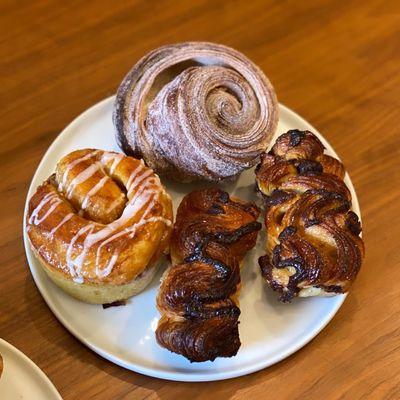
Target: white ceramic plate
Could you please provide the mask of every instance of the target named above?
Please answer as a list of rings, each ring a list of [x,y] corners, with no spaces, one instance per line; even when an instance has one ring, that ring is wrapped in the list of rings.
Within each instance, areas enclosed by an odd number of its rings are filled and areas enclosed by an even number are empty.
[[[242,274],[242,289],[240,295],[240,336],[242,344],[237,356],[228,359],[220,358],[213,362],[193,363],[158,346],[154,334],[159,317],[155,302],[161,271],[143,293],[131,299],[126,306],[114,307],[105,310],[100,306],[85,304],[70,297],[57,288],[46,276],[30,249],[24,229],[25,248],[31,272],[38,288],[51,310],[68,330],[87,346],[110,361],[137,372],[160,378],[183,381],[207,381],[231,378],[247,374],[274,364],[298,350],[318,334],[333,317],[345,299],[344,295],[328,298],[297,299],[291,304],[278,303],[276,294],[266,287],[260,275],[257,259],[263,254],[265,237],[261,234],[256,248],[248,254]],[[112,96],[90,108],[73,121],[56,139],[43,158],[34,176],[28,194],[29,199],[37,187],[51,174],[60,158],[73,150],[87,147],[119,151],[114,138],[114,129],[111,118],[113,101]],[[309,123],[281,104],[279,125],[276,136],[292,128],[308,129],[318,134],[330,154],[336,156],[334,150]],[[230,193],[244,199],[254,200],[254,172],[250,170],[243,173],[235,183],[220,185]],[[177,184],[163,181],[173,198],[175,210],[185,194],[207,184]],[[350,180],[347,175],[345,180],[352,193],[354,211],[360,215],[356,194]]]
[[[0,353],[3,359],[3,372],[0,379],[0,399],[5,400],[14,400],[18,399],[31,400],[63,400],[54,386],[43,372],[39,368],[36,364],[20,351],[10,344],[2,339],[0,339]]]

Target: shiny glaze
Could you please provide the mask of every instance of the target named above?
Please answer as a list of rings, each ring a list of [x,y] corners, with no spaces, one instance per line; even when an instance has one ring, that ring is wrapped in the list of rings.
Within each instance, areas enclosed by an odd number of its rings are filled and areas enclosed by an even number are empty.
[[[217,357],[230,357],[236,354],[240,346],[238,327],[238,320],[240,313],[237,300],[237,294],[240,283],[240,263],[246,252],[254,246],[261,224],[256,222],[259,212],[255,205],[230,199],[228,194],[219,189],[205,189],[188,194],[182,201],[179,207],[171,241],[171,256],[173,265],[164,275],[157,299],[157,305],[162,315],[156,331],[156,338],[160,345],[193,361],[213,360]]]
[[[351,210],[351,195],[343,180],[345,171],[341,162],[323,153],[324,148],[318,138],[308,131],[291,130],[278,138],[270,153],[262,156],[260,165],[256,168],[256,179],[258,188],[264,196],[266,209],[265,220],[267,231],[267,254],[259,259],[262,274],[270,286],[281,294],[280,299],[285,302],[289,301],[294,297],[302,294],[302,289],[317,288],[326,293],[342,293],[347,291],[359,271],[364,253],[363,243],[359,236],[361,228],[358,218]]]
[[[137,235],[146,224],[162,224],[167,227],[172,226],[171,215],[164,214],[160,208],[160,196],[168,198],[159,180],[150,169],[146,168],[143,163],[120,154],[95,150],[80,150],[61,160],[57,167],[57,173],[42,185],[31,200],[28,216],[27,231],[46,236],[46,242],[37,247],[39,254],[50,263],[55,263],[77,283],[82,283],[86,278],[91,279],[96,278],[102,280],[111,274],[120,257],[121,252],[126,250],[127,246],[135,243]],[[89,207],[96,212],[109,213],[116,207],[120,205],[122,200],[125,204],[121,215],[111,222],[104,224],[86,219]],[[58,241],[67,239],[63,252],[55,257],[51,250]],[[125,186],[126,195],[112,180],[118,178]],[[129,176],[125,174],[130,170]]]

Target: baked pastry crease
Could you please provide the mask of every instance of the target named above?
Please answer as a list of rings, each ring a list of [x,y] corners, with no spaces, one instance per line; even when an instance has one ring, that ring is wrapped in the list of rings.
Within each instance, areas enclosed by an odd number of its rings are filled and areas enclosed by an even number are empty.
[[[39,187],[29,202],[26,224],[27,233],[32,249],[42,263],[45,271],[56,284],[73,296],[85,301],[95,303],[110,303],[127,298],[143,289],[154,274],[156,265],[161,256],[168,251],[169,239],[172,228],[172,204],[169,196],[152,170],[146,167],[142,161],[117,153],[91,149],[85,149],[73,152],[62,158],[57,165],[55,173]]]
[[[212,43],[200,42],[187,42],[157,48],[140,60],[125,77],[118,90],[115,102],[113,117],[118,143],[126,154],[142,157],[148,165],[157,172],[179,181],[186,182],[201,179],[216,181],[229,177],[233,177],[256,163],[261,152],[266,151],[277,125],[278,117],[278,105],[273,87],[260,69],[241,53],[228,47]]]
[[[240,264],[246,252],[254,247],[261,224],[257,222],[259,211],[253,203],[245,203],[236,199],[231,199],[226,192],[216,188],[196,191],[186,195],[179,206],[171,240],[171,255],[172,265],[164,274],[157,298],[157,306],[161,314],[156,333],[157,342],[162,346],[195,362],[213,360],[217,357],[230,357],[236,354],[240,346],[238,327],[238,320],[240,313],[237,296],[240,285]]]
[[[364,252],[364,244],[360,237],[361,227],[358,217],[351,209],[351,194],[344,182],[345,169],[340,161],[324,153],[324,147],[317,137],[308,131],[291,130],[279,137],[270,152],[261,156],[261,162],[256,169],[256,181],[258,189],[263,194],[265,207],[265,224],[267,232],[267,254],[260,258],[259,262],[263,276],[271,287],[280,293],[280,300],[286,302],[297,296],[303,297],[319,295],[332,295],[348,291],[360,268]]]

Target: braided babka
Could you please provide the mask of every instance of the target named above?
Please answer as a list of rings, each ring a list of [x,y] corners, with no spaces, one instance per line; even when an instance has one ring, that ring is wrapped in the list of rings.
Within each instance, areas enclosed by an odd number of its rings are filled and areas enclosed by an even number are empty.
[[[348,291],[360,268],[364,252],[363,242],[359,235],[361,231],[360,218],[351,210],[351,194],[344,182],[345,169],[340,161],[324,153],[324,147],[318,138],[309,131],[291,130],[278,138],[271,151],[262,155],[261,162],[256,169],[256,183],[265,200],[265,224],[267,232],[267,254],[259,259],[262,275],[274,290],[280,292],[280,300],[287,302],[296,296],[303,297],[322,295],[331,295]]]
[[[231,199],[226,192],[216,188],[196,191],[186,195],[179,206],[171,240],[171,253],[172,265],[163,277],[157,299],[157,306],[162,316],[156,331],[156,337],[159,344],[173,352],[183,355],[191,361],[202,361],[213,360],[217,357],[230,357],[236,355],[240,345],[238,326],[239,309],[237,297],[240,284],[240,264],[246,252],[255,245],[258,232],[261,228],[261,224],[257,222],[259,211],[253,203],[245,203],[236,199]]]

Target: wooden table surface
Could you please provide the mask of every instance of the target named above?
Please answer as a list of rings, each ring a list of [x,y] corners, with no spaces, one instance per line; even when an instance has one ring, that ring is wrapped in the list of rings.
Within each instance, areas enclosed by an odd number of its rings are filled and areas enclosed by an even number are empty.
[[[65,399],[202,399],[207,397],[220,399],[400,399],[400,209],[400,3],[396,1],[249,1],[155,1],[120,2],[92,1],[29,1],[1,0],[0,5],[0,171],[0,261],[2,276],[0,283],[0,336],[22,350],[49,376]],[[25,257],[22,239],[22,215],[28,186],[39,161],[50,144],[69,122],[88,107],[115,92],[123,76],[138,58],[158,45],[185,40],[205,40],[223,43],[237,48],[259,64],[274,84],[280,101],[299,113],[320,130],[335,148],[347,167],[358,194],[362,210],[366,255],[364,264],[352,291],[333,320],[310,344],[279,364],[251,375],[227,381],[191,384],[170,382],[142,376],[114,365],[89,350],[64,329],[46,305],[32,280]]]

